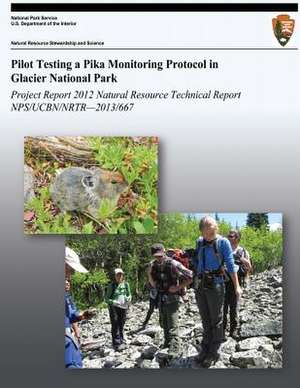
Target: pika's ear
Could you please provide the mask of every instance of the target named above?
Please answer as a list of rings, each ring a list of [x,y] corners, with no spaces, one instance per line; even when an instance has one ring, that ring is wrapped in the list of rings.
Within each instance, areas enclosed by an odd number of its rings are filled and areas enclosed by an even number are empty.
[[[96,183],[95,181],[95,177],[92,175],[88,175],[84,177],[83,177],[81,181],[83,186],[86,188],[94,188]]]

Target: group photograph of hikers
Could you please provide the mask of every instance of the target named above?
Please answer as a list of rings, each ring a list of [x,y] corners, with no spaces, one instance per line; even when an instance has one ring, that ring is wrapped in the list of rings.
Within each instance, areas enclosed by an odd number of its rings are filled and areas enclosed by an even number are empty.
[[[159,215],[157,234],[139,235],[66,236],[65,261],[65,368],[149,369],[170,368],[217,369],[283,368],[282,293],[283,240],[282,213],[167,213]]]

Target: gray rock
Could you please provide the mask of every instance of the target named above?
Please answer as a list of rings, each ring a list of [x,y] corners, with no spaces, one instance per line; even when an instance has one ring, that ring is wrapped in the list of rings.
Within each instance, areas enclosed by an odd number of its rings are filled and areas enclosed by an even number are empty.
[[[282,334],[282,321],[266,320],[262,319],[261,321],[246,323],[241,327],[240,333],[240,337],[243,338],[262,336],[281,336]]]
[[[233,338],[229,337],[226,342],[223,343],[220,348],[220,352],[223,353],[231,354],[235,352],[237,343]]]
[[[231,355],[235,352],[234,351],[231,353],[226,353],[221,351],[220,356],[220,360],[218,361],[220,361],[225,365],[228,367],[232,366],[230,359]]]
[[[150,327],[149,327],[139,332],[140,335],[146,335],[151,337],[155,337],[155,336],[157,333],[161,333],[162,331],[161,327],[159,326],[152,326]]]
[[[272,276],[270,283],[272,287],[277,288],[282,287],[282,278],[277,276]]]
[[[83,343],[82,346],[82,350],[86,352],[97,350],[99,350],[103,345],[103,341],[94,341],[92,342]]]
[[[120,364],[116,366],[116,369],[129,369],[134,367],[135,365],[135,363],[130,361],[125,361]]]
[[[282,368],[283,366],[283,361],[282,352],[277,351],[275,350],[270,357],[270,367],[273,368]]]
[[[130,343],[133,345],[141,346],[149,344],[152,342],[152,338],[150,336],[146,335],[139,335]]]
[[[130,352],[128,356],[129,356],[131,360],[135,361],[135,362],[141,358],[141,353],[138,351],[134,351],[136,352]]]
[[[259,352],[255,350],[248,350],[250,351],[238,352],[234,353],[230,358],[230,360],[232,364],[241,368],[247,368],[253,366],[259,368],[267,368],[268,366],[268,360],[263,357],[261,352]]]
[[[251,321],[253,318],[253,313],[251,313],[251,312],[247,310],[242,310],[241,308],[239,315],[240,324],[241,323],[245,323]]]
[[[239,342],[237,345],[237,350],[239,351],[243,351],[255,349],[258,349],[262,346],[267,344],[271,344],[271,342],[272,342],[270,338],[262,336],[263,337],[256,337],[248,338]]]
[[[197,314],[199,314],[199,312],[196,302],[193,306],[193,304],[188,305],[187,310],[188,313]]]
[[[141,358],[143,359],[147,359],[151,360],[153,359],[155,354],[158,350],[158,347],[154,345],[149,345],[145,347],[144,347],[141,353]]]
[[[156,351],[155,358],[158,362],[162,360],[168,359],[169,355],[168,350],[167,348],[163,349],[162,349],[157,352]]]
[[[104,330],[97,332],[93,334],[93,338],[96,339],[106,334],[106,331]]]
[[[223,362],[219,360],[220,361],[218,361],[213,365],[208,369],[227,369],[227,367]]]
[[[102,349],[100,350],[95,350],[91,352],[90,352],[88,356],[90,360],[97,359],[101,358],[105,356],[104,351],[103,353]]]
[[[190,337],[191,337],[194,330],[194,328],[193,327],[189,327],[184,329],[182,327],[180,331],[179,329],[179,335],[181,338]]]
[[[98,369],[103,368],[103,363],[101,359],[95,359],[91,360],[83,359],[83,368],[85,368]]]
[[[114,368],[122,363],[121,361],[111,357],[107,357],[109,358],[106,358],[103,366],[105,368],[111,369],[109,368]]]
[[[198,351],[196,347],[195,346],[190,344],[187,348],[184,353],[186,356],[187,357],[196,357],[198,355]]]
[[[273,341],[273,345],[275,350],[282,350],[283,346],[282,339],[280,339],[276,341]]]
[[[159,363],[155,360],[150,360],[144,359],[138,364],[139,368],[146,369],[158,369],[160,368]]]
[[[35,196],[34,190],[35,180],[33,170],[32,168],[26,165],[24,165],[24,204],[26,204],[32,200]]]
[[[271,358],[274,352],[274,348],[272,344],[264,344],[260,346],[259,345],[258,350],[261,351],[262,355],[267,358]]]

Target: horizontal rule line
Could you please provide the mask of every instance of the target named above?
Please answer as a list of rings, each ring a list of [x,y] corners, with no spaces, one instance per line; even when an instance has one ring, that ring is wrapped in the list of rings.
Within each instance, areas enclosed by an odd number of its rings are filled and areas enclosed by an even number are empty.
[[[11,11],[14,12],[298,12],[298,3],[11,3]]]
[[[118,48],[119,47],[113,48],[13,48],[12,46],[11,50],[26,51],[40,51],[63,50],[83,50],[90,51],[88,50],[109,51],[166,51],[201,51],[210,50],[208,51],[217,50],[229,50],[227,51],[236,50],[245,51],[258,50],[262,51],[267,50],[279,50],[283,51],[290,50],[298,50],[298,48],[253,48],[239,47],[241,48],[224,48],[226,47],[220,48],[199,48],[193,47],[189,48],[183,47],[175,47],[173,48],[167,47],[168,48],[158,47],[157,48],[153,47],[145,48],[147,47],[133,48],[126,47]]]

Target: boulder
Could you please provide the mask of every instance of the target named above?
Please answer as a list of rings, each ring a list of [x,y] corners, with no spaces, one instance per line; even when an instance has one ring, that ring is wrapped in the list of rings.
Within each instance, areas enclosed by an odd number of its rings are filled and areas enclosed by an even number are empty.
[[[125,361],[115,367],[117,369],[130,369],[134,367],[135,367],[135,362],[129,361]]]
[[[161,333],[162,331],[161,327],[159,326],[152,326],[147,328],[146,328],[143,330],[139,331],[139,334],[142,335],[146,335],[152,337],[156,337],[154,336],[158,333]]]
[[[146,335],[138,335],[136,338],[131,341],[131,344],[134,345],[141,346],[149,344],[152,342],[152,338],[150,336]]]
[[[254,337],[245,339],[241,341],[237,344],[237,350],[239,351],[243,351],[255,349],[259,349],[262,346],[267,344],[271,344],[271,342],[272,342],[270,338],[262,336],[263,337]]]
[[[240,331],[240,336],[241,338],[245,338],[261,336],[282,336],[282,322],[278,320],[269,320],[263,319],[260,321],[251,321],[248,323],[243,324]]]
[[[211,369],[227,369],[227,366],[220,360],[218,361],[213,365],[210,367],[208,368]]]
[[[229,337],[226,342],[223,343],[220,348],[220,353],[224,353],[231,354],[235,352],[237,343],[233,338]]]
[[[139,368],[146,369],[158,369],[160,368],[159,364],[156,360],[152,360],[144,359],[145,360],[141,360],[141,361],[138,365]]]
[[[262,353],[256,350],[247,350],[249,351],[238,352],[234,353],[230,358],[230,360],[232,364],[241,368],[255,367],[258,368],[266,368],[268,365],[268,361],[267,359],[263,357]]]
[[[152,360],[153,359],[155,354],[158,350],[158,347],[154,345],[148,345],[144,347],[141,353],[141,358],[144,359]]]
[[[121,361],[111,357],[107,357],[104,362],[103,367],[109,369],[114,368],[121,364],[123,362]]]

